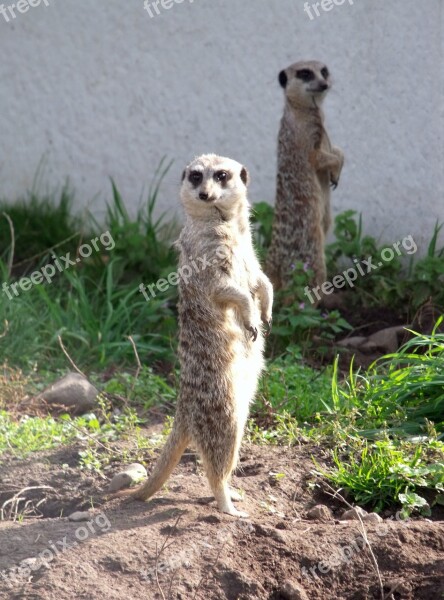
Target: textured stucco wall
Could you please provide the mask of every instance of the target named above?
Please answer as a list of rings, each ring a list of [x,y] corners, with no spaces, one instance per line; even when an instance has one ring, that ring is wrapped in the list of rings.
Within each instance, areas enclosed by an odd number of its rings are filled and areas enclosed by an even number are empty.
[[[176,160],[161,190],[162,209],[178,210],[178,183],[183,165],[195,155],[208,150],[227,155],[245,163],[252,174],[251,199],[273,201],[274,193],[276,137],[283,101],[276,79],[278,70],[303,57],[324,59],[334,76],[335,86],[325,105],[331,141],[344,149],[347,162],[340,186],[333,196],[334,212],[352,207],[364,213],[365,230],[390,243],[412,233],[421,244],[430,235],[435,219],[444,220],[442,141],[443,123],[443,0],[354,0],[310,20],[299,0],[184,0],[151,19],[139,0],[47,0],[50,5],[33,8],[7,23],[0,15],[0,148],[0,196],[14,198],[31,186],[40,160],[45,157],[44,180],[49,187],[62,183],[68,175],[76,190],[78,206],[89,205],[99,216],[109,192],[109,175],[114,177],[128,204],[135,209],[162,155]]]

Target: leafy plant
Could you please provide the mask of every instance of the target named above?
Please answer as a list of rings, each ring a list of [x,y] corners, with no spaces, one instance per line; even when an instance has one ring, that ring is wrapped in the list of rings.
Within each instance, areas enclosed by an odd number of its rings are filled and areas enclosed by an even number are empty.
[[[269,204],[265,202],[261,202],[254,204],[251,216],[251,221],[253,225],[253,230],[256,247],[261,261],[265,260],[266,252],[271,243],[273,218],[274,218],[274,208]]]
[[[434,332],[430,335],[417,334],[395,353],[383,357],[372,364],[366,373],[354,372],[351,365],[348,378],[340,384],[336,360],[333,376],[331,409],[344,414],[354,410],[354,423],[364,437],[376,437],[380,430],[384,430],[388,427],[390,432],[407,435],[428,432],[430,421],[438,431],[444,431],[444,335],[436,332],[443,320],[442,316],[436,324]]]
[[[434,501],[444,494],[444,443],[428,438],[406,441],[386,439],[370,442],[356,438],[350,438],[346,453],[333,450],[334,468],[326,470],[318,468],[317,472],[330,481],[333,485],[346,491],[360,506],[371,506],[377,513],[397,502],[403,506],[402,515],[407,518],[415,509],[426,515],[430,514],[430,504],[420,493],[428,492],[434,495]]]

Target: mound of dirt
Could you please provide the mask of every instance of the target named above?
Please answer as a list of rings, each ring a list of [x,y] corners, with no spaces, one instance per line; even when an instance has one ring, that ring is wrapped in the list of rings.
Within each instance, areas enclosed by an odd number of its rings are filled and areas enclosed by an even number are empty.
[[[233,479],[233,486],[246,494],[241,507],[251,515],[248,519],[237,520],[217,512],[200,465],[193,454],[187,454],[174,472],[165,490],[148,503],[125,503],[119,500],[104,501],[108,480],[79,471],[77,447],[32,456],[25,461],[12,460],[2,463],[0,502],[11,515],[27,507],[28,513],[41,515],[21,522],[4,521],[0,523],[0,598],[52,600],[78,599],[99,600],[128,599],[195,600],[366,600],[370,599],[437,600],[444,597],[444,526],[442,522],[421,519],[401,522],[387,516],[382,523],[365,523],[364,533],[360,521],[340,521],[345,508],[315,493],[308,484],[313,466],[311,455],[325,465],[325,455],[319,447],[278,448],[244,445],[240,467]],[[90,509],[90,521],[72,522],[66,518],[73,511]],[[322,521],[307,517],[310,509],[320,501],[330,509],[319,511]],[[36,488],[21,492],[22,502],[6,502],[25,487]],[[109,473],[110,478],[122,465],[116,465]]]

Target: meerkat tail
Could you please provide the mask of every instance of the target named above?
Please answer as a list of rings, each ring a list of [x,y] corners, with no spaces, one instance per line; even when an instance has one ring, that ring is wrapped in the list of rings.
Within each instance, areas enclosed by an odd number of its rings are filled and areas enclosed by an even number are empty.
[[[173,428],[167,440],[159,458],[154,468],[147,481],[134,490],[126,490],[121,494],[117,496],[126,496],[133,499],[145,501],[153,495],[163,486],[178,463],[184,452],[189,442],[189,438],[181,427],[175,422]]]

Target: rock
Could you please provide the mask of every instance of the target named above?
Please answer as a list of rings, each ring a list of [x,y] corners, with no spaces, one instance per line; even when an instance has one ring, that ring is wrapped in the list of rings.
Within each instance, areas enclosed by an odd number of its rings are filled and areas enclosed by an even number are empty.
[[[372,512],[361,517],[364,522],[379,524],[379,523],[383,522],[383,521],[382,517],[378,514],[374,512]]]
[[[396,352],[399,346],[398,336],[402,336],[405,332],[404,326],[395,326],[380,330],[370,336],[365,344],[360,348],[363,350],[372,350],[377,349],[385,353],[391,353]]]
[[[37,558],[33,557],[22,560],[20,563],[20,566],[23,567],[31,569],[32,571],[37,570],[43,566],[43,563]]]
[[[96,407],[96,398],[99,393],[97,389],[85,378],[79,374],[75,373],[70,373],[57,381],[39,395],[37,400],[42,400],[56,407],[60,407],[74,414],[84,414]]]
[[[307,512],[307,518],[311,520],[329,521],[333,520],[333,518],[330,510],[327,506],[323,505],[316,505]]]
[[[410,583],[401,579],[389,579],[384,583],[384,587],[390,589],[390,596],[396,592],[399,594],[406,595],[406,596],[410,594],[412,590]]]
[[[88,512],[77,511],[68,516],[68,520],[70,521],[77,522],[88,521],[92,519],[92,514]]]
[[[285,600],[308,600],[308,596],[302,587],[295,583],[290,581],[286,581],[283,585],[280,590],[280,596]]]
[[[360,346],[364,344],[367,340],[367,338],[363,336],[352,336],[354,337],[349,337],[341,340],[337,342],[337,345],[340,346],[348,348],[360,348]]]
[[[116,474],[111,481],[109,487],[109,492],[115,492],[123,488],[129,487],[132,483],[136,483],[143,479],[147,477],[147,472],[144,466],[138,463],[131,464],[122,471]]]
[[[209,516],[205,516],[198,519],[199,521],[208,523],[213,524],[218,524],[222,521],[221,520],[217,515],[207,515]]]
[[[257,523],[254,524],[250,523],[250,527],[252,527],[247,530],[249,534],[254,531],[257,535],[271,538],[281,543],[286,544],[287,540],[285,536],[278,530],[273,527],[264,526]]]
[[[358,506],[344,512],[342,516],[342,520],[359,520],[358,513],[361,518],[364,521],[364,517],[368,515],[367,511]]]

